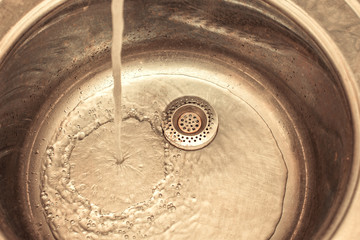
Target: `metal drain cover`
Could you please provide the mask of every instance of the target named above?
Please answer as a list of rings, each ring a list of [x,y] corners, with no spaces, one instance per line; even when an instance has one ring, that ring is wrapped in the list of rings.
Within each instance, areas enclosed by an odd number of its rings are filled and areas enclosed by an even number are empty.
[[[188,150],[195,150],[200,149],[206,146],[215,138],[218,127],[218,117],[215,111],[208,102],[198,97],[192,96],[184,96],[174,100],[165,108],[165,117],[163,122],[164,136],[171,144],[181,149]]]

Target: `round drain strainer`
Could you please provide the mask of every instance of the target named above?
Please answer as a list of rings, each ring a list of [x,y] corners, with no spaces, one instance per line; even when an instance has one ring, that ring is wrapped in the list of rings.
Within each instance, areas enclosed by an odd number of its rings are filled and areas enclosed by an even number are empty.
[[[213,140],[216,135],[218,127],[218,118],[216,113],[209,103],[199,97],[191,96],[184,96],[174,100],[169,104],[165,110],[165,117],[163,123],[164,134],[166,138],[172,145],[185,150],[196,150],[205,147]]]

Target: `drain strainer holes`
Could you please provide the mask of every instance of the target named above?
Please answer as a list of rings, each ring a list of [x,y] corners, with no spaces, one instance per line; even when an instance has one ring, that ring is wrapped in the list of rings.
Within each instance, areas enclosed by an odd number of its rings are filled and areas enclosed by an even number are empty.
[[[218,118],[214,109],[204,100],[198,97],[192,96],[186,96],[174,100],[169,104],[165,110],[165,115],[163,122],[164,135],[171,144],[179,148],[186,150],[196,150],[205,147],[213,140],[216,135],[218,127]]]
[[[178,121],[178,125],[179,129],[185,133],[191,134],[196,132],[201,128],[201,124],[202,122],[200,116],[194,112],[185,112],[179,117]]]

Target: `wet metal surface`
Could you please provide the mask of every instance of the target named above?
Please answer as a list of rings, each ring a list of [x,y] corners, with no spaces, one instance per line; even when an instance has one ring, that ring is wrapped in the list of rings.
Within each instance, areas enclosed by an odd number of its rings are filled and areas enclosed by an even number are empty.
[[[224,191],[232,206],[237,203],[247,206],[266,206],[266,190],[274,197],[274,208],[257,209],[254,213],[269,214],[275,222],[274,227],[265,238],[280,239],[320,239],[324,236],[331,236],[340,222],[336,220],[350,197],[347,190],[353,176],[357,174],[353,167],[357,160],[354,156],[357,118],[350,109],[358,101],[350,93],[338,67],[309,35],[276,8],[262,2],[241,3],[229,1],[215,2],[197,1],[193,2],[171,1],[152,2],[135,1],[126,3],[126,23],[124,44],[125,77],[149,84],[144,88],[128,88],[128,98],[134,102],[143,102],[147,99],[161,99],[156,108],[163,109],[174,99],[186,95],[198,96],[209,102],[219,112],[220,130],[224,129],[204,151],[222,148],[225,152],[222,159],[235,159],[233,167],[242,165],[238,180],[246,189],[238,188],[240,195]],[[1,185],[1,225],[4,233],[12,240],[16,234],[19,238],[47,239],[52,237],[53,226],[48,216],[44,216],[47,201],[41,200],[42,181],[51,168],[44,167],[54,132],[62,133],[58,128],[70,112],[82,101],[110,86],[112,82],[101,72],[106,72],[110,65],[109,51],[111,36],[110,1],[74,1],[54,9],[22,36],[1,61],[0,131]],[[112,207],[111,203],[94,197],[90,190],[75,184],[75,188],[80,194],[100,206]],[[75,168],[72,175],[75,180],[93,181],[82,176],[81,168]],[[139,99],[132,99],[132,92],[156,92]],[[240,200],[244,193],[257,193],[250,202]],[[255,183],[266,183],[270,180],[279,182],[278,186],[267,185],[259,188]],[[261,219],[253,223],[244,224],[254,229],[264,224]],[[155,133],[162,132],[156,129],[160,120],[150,117]],[[227,135],[226,131],[234,126],[242,133]],[[147,119],[136,114],[130,109],[127,114],[143,121]],[[218,166],[207,169],[204,164],[203,170],[225,169]],[[225,220],[239,215],[234,214],[219,218]],[[224,145],[229,138],[237,145]],[[139,192],[133,199],[142,199],[143,193]],[[83,161],[80,157],[76,164],[83,167]],[[237,158],[232,152],[244,154]],[[214,206],[223,201],[215,199]],[[149,171],[149,176],[157,176]],[[229,118],[232,124],[226,125]],[[225,168],[231,174],[231,168]],[[84,142],[83,147],[90,145]]]

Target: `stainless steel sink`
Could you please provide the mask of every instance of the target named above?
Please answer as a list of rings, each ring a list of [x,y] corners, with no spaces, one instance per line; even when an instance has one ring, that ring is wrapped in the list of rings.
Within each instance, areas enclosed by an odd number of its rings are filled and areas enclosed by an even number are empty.
[[[123,49],[124,109],[126,147],[132,165],[127,167],[133,172],[124,179],[116,165],[102,163],[102,153],[86,155],[80,151],[94,144],[101,150],[111,145],[112,123],[110,51],[112,30],[110,0],[69,1],[44,1],[22,19],[0,42],[0,239],[29,239],[112,239],[117,238],[186,239],[356,239],[355,226],[360,223],[356,217],[359,207],[355,205],[359,170],[359,91],[356,76],[345,50],[339,47],[319,23],[307,14],[312,11],[310,4],[303,10],[290,1],[181,1],[177,0],[149,1],[125,1],[125,25]],[[215,110],[219,119],[219,128],[215,140],[201,150],[191,151],[179,150],[168,144],[163,134],[162,112],[171,101],[181,96],[195,96],[206,100]],[[162,206],[160,202],[168,206],[149,216],[150,207]],[[177,190],[171,189],[171,177],[178,182]],[[83,224],[85,216],[97,224]],[[172,224],[159,221],[164,215]],[[121,200],[128,193],[129,199]],[[150,162],[141,162],[148,157]]]

